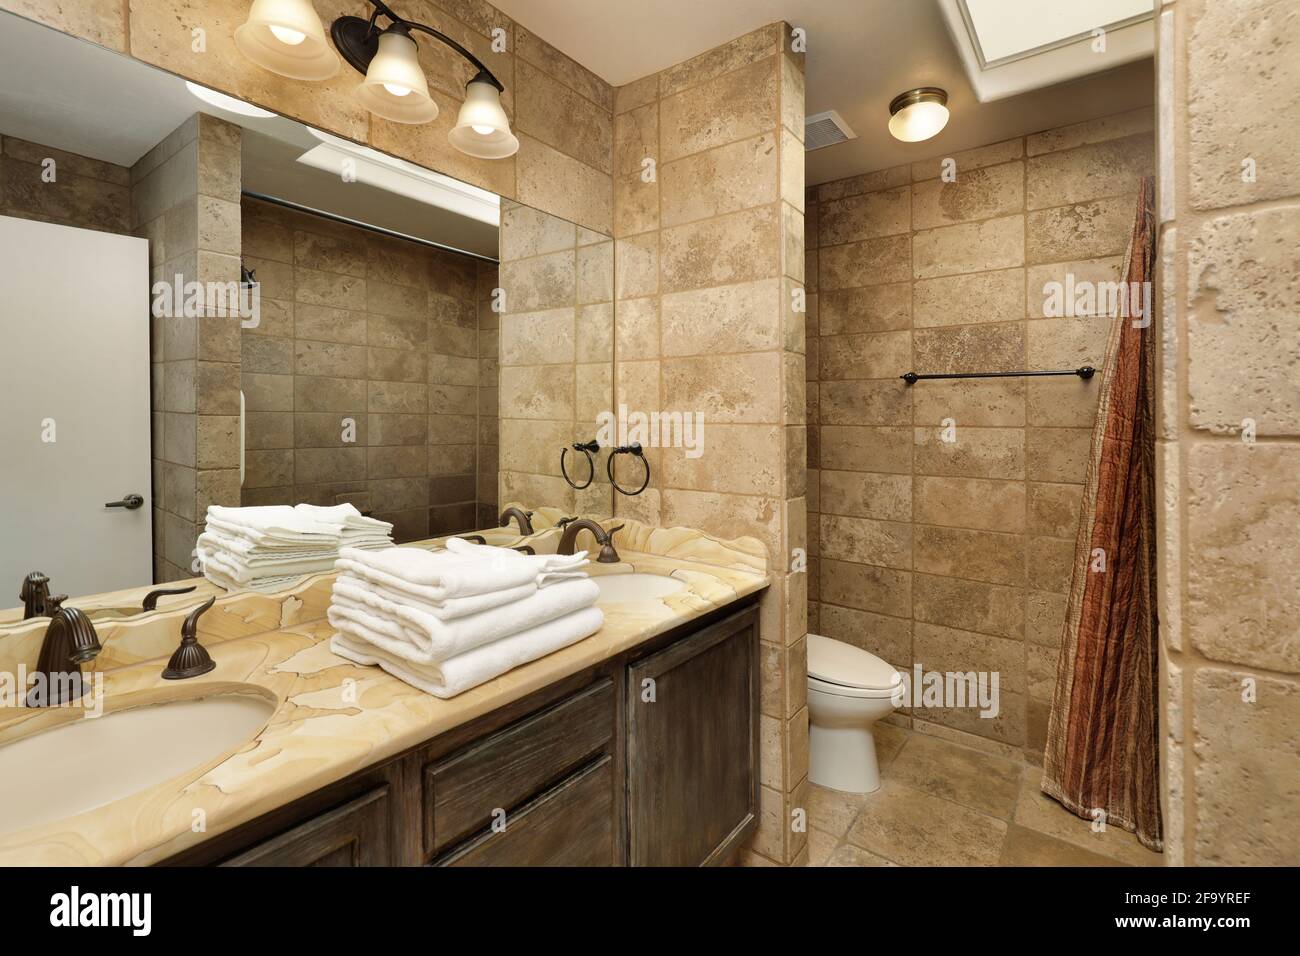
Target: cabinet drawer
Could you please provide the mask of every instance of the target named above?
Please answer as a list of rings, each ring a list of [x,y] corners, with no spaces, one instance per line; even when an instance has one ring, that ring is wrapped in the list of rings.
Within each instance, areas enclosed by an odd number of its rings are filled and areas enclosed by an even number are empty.
[[[592,765],[575,774],[505,818],[505,829],[499,832],[489,830],[439,864],[449,866],[610,866],[615,864],[613,789],[613,759],[608,754]]]
[[[434,855],[490,825],[494,811],[510,811],[573,771],[613,739],[615,711],[612,681],[605,679],[423,769],[424,844],[426,854]]]
[[[385,785],[335,809],[312,818],[277,836],[255,846],[224,862],[222,866],[389,866],[389,788]]]

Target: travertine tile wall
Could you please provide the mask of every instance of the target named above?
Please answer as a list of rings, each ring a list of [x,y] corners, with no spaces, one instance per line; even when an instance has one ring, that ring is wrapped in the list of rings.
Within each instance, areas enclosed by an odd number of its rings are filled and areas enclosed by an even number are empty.
[[[617,91],[614,148],[615,198],[615,402],[635,412],[675,411],[704,414],[703,453],[695,458],[676,446],[650,450],[651,486],[638,498],[615,496],[615,512],[654,524],[694,526],[722,537],[755,536],[768,547],[773,584],[764,597],[761,630],[763,664],[761,828],[746,853],[747,862],[797,863],[806,856],[806,841],[794,811],[804,805],[808,764],[806,688],[806,574],[792,552],[805,547],[804,313],[796,310],[804,276],[803,55],[790,53],[786,26],[778,22]],[[635,487],[641,472],[632,464],[619,480]]]
[[[131,234],[130,169],[34,143],[0,133],[0,215],[121,234]]]
[[[597,414],[612,407],[614,243],[611,238],[517,203],[505,202],[502,209],[499,281],[505,297],[497,334],[499,361],[499,501],[518,501],[602,516],[611,514],[611,492],[601,455],[591,486],[576,491],[561,476],[561,453],[566,445],[595,437]],[[572,479],[580,485],[588,479],[584,455],[569,451],[566,466]]]
[[[243,504],[349,503],[392,523],[398,542],[469,530],[478,524],[476,501],[479,423],[478,260],[247,198],[243,202],[243,263],[255,271],[261,294],[261,322],[242,332],[242,377],[247,413],[246,471]]]
[[[809,190],[809,538],[816,557],[810,583],[810,630],[866,648],[904,670],[999,671],[1002,713],[988,720],[965,708],[890,718],[935,734],[1040,760],[1070,578],[1076,526],[1100,381],[1074,378],[900,381],[903,374],[1073,368],[1102,365],[1109,322],[1094,306],[1079,317],[1046,317],[1045,283],[1116,281],[1135,215],[1139,178],[1154,167],[1153,110],[1143,109],[818,186]]]
[[[193,576],[193,548],[208,504],[239,505],[239,395],[240,321],[237,302],[205,296],[204,315],[151,315],[151,368],[155,582]],[[132,232],[149,241],[151,281],[232,288],[239,282],[241,157],[241,128],[204,114],[195,114],[140,159],[131,169]]]
[[[441,114],[431,125],[409,126],[370,116],[352,96],[360,76],[345,64],[334,78],[322,83],[289,80],[260,69],[236,50],[232,33],[247,17],[249,0],[11,0],[0,0],[0,6],[313,126],[368,145],[604,233],[612,228],[612,87],[482,0],[397,0],[393,5],[403,16],[429,24],[464,45],[490,67],[506,87],[503,102],[522,144],[518,155],[503,161],[476,160],[455,151],[446,140],[474,68],[440,43],[420,40],[420,59]],[[326,28],[339,15],[368,16],[372,8],[361,0],[313,0]],[[493,30],[501,30],[505,49],[493,50]],[[202,31],[202,51],[196,50],[196,31]]]
[[[1158,205],[1161,228],[1158,280],[1162,340],[1158,450],[1160,601],[1162,641],[1166,852],[1172,864],[1300,865],[1300,749],[1296,744],[1300,721],[1300,588],[1300,490],[1300,279],[1300,100],[1300,11],[1289,0],[1167,0],[1157,5]]]
[[[499,317],[493,306],[496,291],[499,287],[499,267],[481,262],[478,271],[476,302],[478,318],[478,392],[477,485],[476,497],[478,512],[477,528],[491,527],[496,523],[499,513],[498,479],[499,467]]]

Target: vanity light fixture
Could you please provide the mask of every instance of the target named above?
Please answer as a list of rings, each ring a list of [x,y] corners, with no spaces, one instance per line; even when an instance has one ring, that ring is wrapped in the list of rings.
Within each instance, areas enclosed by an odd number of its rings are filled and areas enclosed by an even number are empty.
[[[321,21],[310,0],[254,0],[247,21],[235,31],[234,39],[237,48],[253,62],[272,72],[293,79],[317,81],[330,78],[339,71],[338,58],[327,42]]]
[[[936,135],[948,124],[949,112],[946,105],[948,96],[944,89],[933,87],[924,87],[907,91],[894,98],[889,107],[890,112],[889,131],[897,139],[904,142],[920,142]]]
[[[375,9],[368,20],[352,16],[339,17],[331,26],[331,36],[342,57],[366,78],[357,90],[360,100],[372,113],[396,122],[414,124],[431,122],[438,114],[438,107],[430,96],[419,62],[413,32],[425,33],[449,47],[478,70],[467,85],[465,99],[449,138],[452,145],[466,154],[480,158],[496,159],[511,156],[520,148],[499,98],[505,88],[484,63],[461,44],[430,26],[401,18],[380,0],[369,0]],[[389,23],[381,28],[377,21],[382,15]]]

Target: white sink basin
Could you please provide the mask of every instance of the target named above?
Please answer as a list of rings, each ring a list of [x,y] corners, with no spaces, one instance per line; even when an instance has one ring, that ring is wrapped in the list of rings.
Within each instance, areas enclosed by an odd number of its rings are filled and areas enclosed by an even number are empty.
[[[592,577],[601,592],[597,602],[610,603],[622,603],[652,600],[678,592],[685,588],[685,583],[672,577],[646,573],[629,573],[631,574],[597,575]]]
[[[197,767],[246,742],[265,726],[277,706],[272,700],[255,694],[227,693],[207,697],[176,700],[105,713],[97,718],[80,717],[62,725],[21,738],[0,748],[0,832],[11,832],[70,817],[136,793]]]

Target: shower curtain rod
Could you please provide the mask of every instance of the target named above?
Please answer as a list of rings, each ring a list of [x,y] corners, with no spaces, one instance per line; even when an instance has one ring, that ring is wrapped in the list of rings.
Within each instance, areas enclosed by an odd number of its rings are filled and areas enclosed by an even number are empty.
[[[919,374],[912,371],[899,376],[910,385],[919,380],[948,379],[1055,376],[1076,375],[1081,379],[1088,380],[1094,375],[1096,370],[1091,366],[1084,366],[1076,369],[1055,371],[1014,371],[934,374]]]

